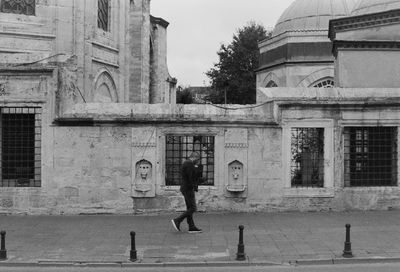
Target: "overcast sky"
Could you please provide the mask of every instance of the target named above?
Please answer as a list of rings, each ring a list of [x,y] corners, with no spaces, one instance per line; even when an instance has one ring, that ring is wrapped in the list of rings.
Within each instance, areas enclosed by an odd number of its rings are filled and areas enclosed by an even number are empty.
[[[250,21],[254,21],[263,25],[268,29],[272,29],[282,13],[294,0],[248,0],[244,1],[234,0],[151,0],[151,15],[162,18],[170,23],[168,30],[168,64],[170,75],[178,79],[178,85],[187,86],[201,86],[208,85],[209,81],[205,74],[218,60],[217,56],[217,52],[222,44],[228,44],[232,41],[232,37],[236,30],[244,26]]]

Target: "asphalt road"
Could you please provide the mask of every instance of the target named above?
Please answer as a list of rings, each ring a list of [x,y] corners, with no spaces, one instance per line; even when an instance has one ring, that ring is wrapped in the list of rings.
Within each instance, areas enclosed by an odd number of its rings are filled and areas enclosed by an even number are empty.
[[[400,263],[391,263],[389,264],[354,264],[350,265],[310,266],[279,266],[267,267],[269,266],[257,267],[253,266],[249,267],[244,266],[228,267],[169,267],[165,268],[159,267],[130,267],[124,268],[114,267],[33,267],[29,268],[25,267],[0,267],[0,272],[79,272],[133,272],[131,271],[140,272],[188,272],[186,271],[195,272],[223,272],[227,271],[232,272],[245,272],[249,271],[256,272],[350,272],[399,272],[400,270]]]

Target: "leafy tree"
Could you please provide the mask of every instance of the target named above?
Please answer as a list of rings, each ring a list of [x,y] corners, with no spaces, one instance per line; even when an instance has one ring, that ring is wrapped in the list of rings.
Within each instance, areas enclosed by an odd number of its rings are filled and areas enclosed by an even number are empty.
[[[194,98],[192,93],[188,87],[184,88],[183,88],[179,86],[177,90],[176,101],[177,99],[176,103],[181,104],[193,104],[194,102]]]
[[[256,102],[256,75],[255,71],[258,67],[260,52],[259,54],[258,42],[266,38],[270,35],[263,26],[254,22],[251,22],[242,28],[238,29],[236,34],[233,35],[233,41],[228,45],[223,44],[218,52],[219,62],[214,65],[206,74],[210,80],[211,86],[214,90],[208,99],[214,103],[221,104],[226,102],[228,104],[252,104]]]

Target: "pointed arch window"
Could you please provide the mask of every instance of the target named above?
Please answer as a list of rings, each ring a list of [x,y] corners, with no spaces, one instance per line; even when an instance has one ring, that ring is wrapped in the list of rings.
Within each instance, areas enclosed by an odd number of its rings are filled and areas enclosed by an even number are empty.
[[[26,15],[35,15],[36,0],[0,0],[0,12],[5,13],[23,14]]]

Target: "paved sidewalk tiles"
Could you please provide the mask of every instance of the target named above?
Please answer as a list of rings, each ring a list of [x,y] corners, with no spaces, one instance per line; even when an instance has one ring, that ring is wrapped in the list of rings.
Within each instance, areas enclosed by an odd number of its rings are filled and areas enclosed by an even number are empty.
[[[182,224],[182,232],[175,232],[170,221],[176,214],[107,216],[103,215],[61,216],[0,216],[0,229],[7,231],[6,242],[8,260],[0,262],[0,265],[24,263],[71,263],[75,262],[98,263],[129,263],[130,243],[130,231],[136,231],[136,246],[138,257],[137,263],[148,264],[215,262],[216,263],[235,262],[239,235],[238,226],[244,224],[244,240],[247,262],[284,263],[331,262],[345,262],[341,256],[344,244],[346,222],[352,224],[351,233],[353,254],[358,260],[400,259],[400,211],[389,211],[322,213],[200,213],[195,215],[196,223],[205,231],[200,234],[188,234],[186,225]]]

